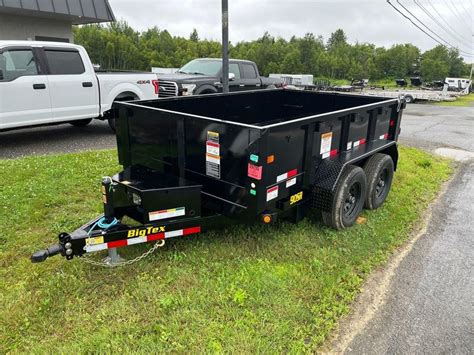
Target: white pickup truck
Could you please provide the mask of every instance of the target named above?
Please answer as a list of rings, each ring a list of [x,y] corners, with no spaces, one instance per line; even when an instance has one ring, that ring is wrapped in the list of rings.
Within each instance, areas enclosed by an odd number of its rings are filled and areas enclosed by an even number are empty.
[[[93,118],[108,119],[111,129],[115,129],[115,119],[109,114],[113,101],[154,99],[158,97],[159,88],[156,74],[143,72],[110,72],[96,73],[85,49],[81,46],[67,43],[24,41],[0,41],[0,131],[16,128],[39,125],[70,123],[75,126],[86,126]]]

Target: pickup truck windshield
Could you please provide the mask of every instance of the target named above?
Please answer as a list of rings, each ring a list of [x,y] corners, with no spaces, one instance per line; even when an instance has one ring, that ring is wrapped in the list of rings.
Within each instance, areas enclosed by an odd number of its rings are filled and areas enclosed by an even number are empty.
[[[222,62],[218,60],[215,61],[211,60],[193,60],[182,67],[178,72],[186,74],[199,74],[212,76],[216,76],[221,69]]]

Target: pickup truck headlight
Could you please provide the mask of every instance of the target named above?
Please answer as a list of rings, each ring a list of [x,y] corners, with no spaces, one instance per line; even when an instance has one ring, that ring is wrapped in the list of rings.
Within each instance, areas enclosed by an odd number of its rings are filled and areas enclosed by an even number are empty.
[[[194,95],[193,94],[193,92],[196,87],[196,85],[194,84],[182,84],[182,89],[183,87],[182,94],[184,96]]]

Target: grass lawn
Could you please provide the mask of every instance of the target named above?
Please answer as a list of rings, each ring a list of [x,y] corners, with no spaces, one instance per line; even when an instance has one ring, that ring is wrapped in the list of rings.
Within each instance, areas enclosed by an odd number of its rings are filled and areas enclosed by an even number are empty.
[[[443,101],[434,103],[435,105],[440,106],[447,106],[474,107],[474,93],[470,93],[470,94],[463,96],[458,97],[455,101]]]
[[[325,228],[317,217],[309,217],[297,225],[286,223],[271,227],[259,225],[233,228],[223,232],[207,232],[197,236],[172,240],[151,256],[129,267],[114,269],[99,268],[74,260],[68,263],[63,257],[54,257],[41,264],[30,264],[29,257],[31,253],[55,242],[58,232],[71,231],[101,212],[100,178],[118,171],[114,152],[106,151],[0,161],[0,304],[0,352],[74,353],[95,352],[235,352],[239,353],[309,351],[320,345],[335,326],[339,317],[347,312],[364,279],[371,270],[385,261],[392,251],[404,242],[425,208],[451,173],[450,162],[417,150],[402,147],[399,167],[389,199],[381,210],[363,213],[368,222],[341,233]],[[150,245],[139,245],[120,250],[123,257],[131,258],[144,252]]]

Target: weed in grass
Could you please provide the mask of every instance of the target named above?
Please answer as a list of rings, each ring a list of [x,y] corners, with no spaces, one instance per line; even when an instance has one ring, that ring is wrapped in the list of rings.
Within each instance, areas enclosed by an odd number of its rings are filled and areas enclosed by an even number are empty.
[[[57,257],[33,266],[28,259],[33,251],[53,243],[59,232],[72,230],[101,212],[100,177],[118,172],[115,153],[110,151],[27,158],[0,161],[0,170],[11,172],[0,176],[0,267],[0,352],[178,352],[310,352],[327,337],[340,317],[347,312],[366,275],[389,256],[391,252],[405,241],[418,218],[452,171],[448,162],[415,149],[401,148],[399,166],[388,201],[380,210],[363,212],[365,223],[340,233],[324,227],[315,212],[296,225],[284,222],[274,226],[238,226],[171,241],[153,255],[127,268],[105,269]],[[120,250],[124,258],[133,258],[148,249],[146,244]]]

